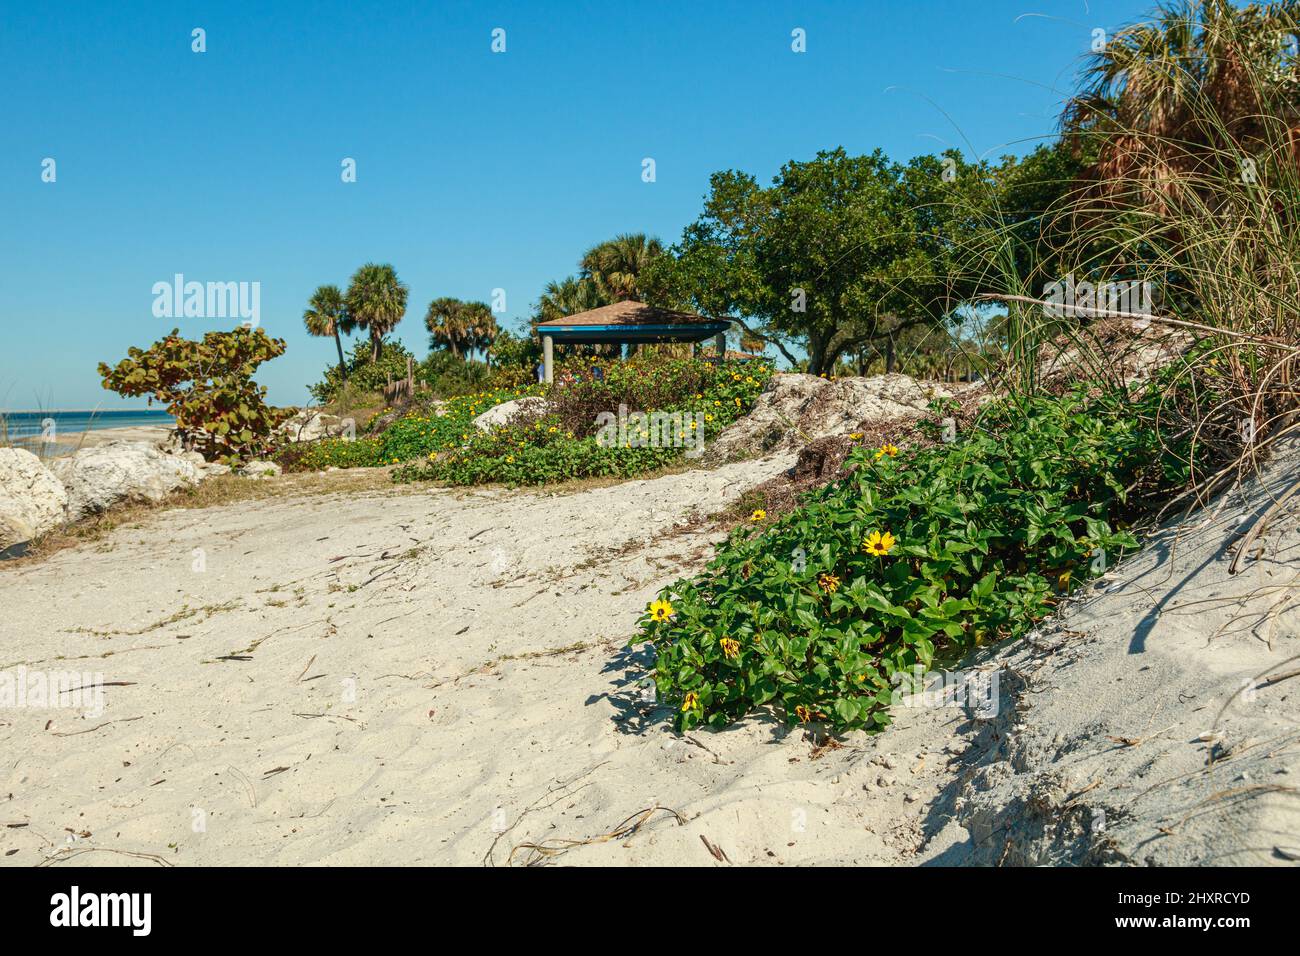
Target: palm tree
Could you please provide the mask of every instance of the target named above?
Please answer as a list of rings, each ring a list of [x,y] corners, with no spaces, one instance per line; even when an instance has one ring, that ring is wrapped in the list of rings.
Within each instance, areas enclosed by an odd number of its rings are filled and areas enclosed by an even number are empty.
[[[309,300],[309,307],[304,311],[303,318],[308,334],[321,337],[333,336],[337,347],[340,372],[343,384],[347,383],[347,374],[344,353],[342,349],[340,333],[351,334],[355,327],[355,323],[348,314],[341,291],[336,285],[322,285],[317,288]]]
[[[663,254],[663,247],[659,240],[641,233],[619,235],[589,249],[580,260],[580,266],[585,276],[589,277],[602,297],[609,303],[637,298],[638,276],[654,259]]]
[[[1099,52],[1092,54],[1084,74],[1082,91],[1068,105],[1061,122],[1067,133],[1097,138],[1099,151],[1093,177],[1111,184],[1131,177],[1163,185],[1179,174],[1193,172],[1215,154],[1245,155],[1264,138],[1265,124],[1276,121],[1277,105],[1295,103],[1300,81],[1293,45],[1300,23],[1300,1],[1288,0],[1239,8],[1227,0],[1177,0],[1161,4],[1150,21],[1131,25],[1116,32]],[[1288,106],[1286,121],[1295,126],[1295,109]]]
[[[383,265],[368,263],[359,268],[352,277],[345,299],[348,314],[357,326],[368,331],[371,341],[371,362],[376,364],[381,356],[384,337],[394,329],[404,316],[407,304],[408,288],[398,278],[394,268],[388,264]]]
[[[500,330],[489,306],[482,302],[467,302],[451,297],[440,297],[429,304],[425,321],[426,327],[431,335],[431,347],[446,347],[458,358],[467,357],[472,351],[482,351],[486,357]]]
[[[589,278],[569,277],[559,282],[551,281],[546,286],[536,308],[536,321],[544,321],[567,316],[590,310],[609,303],[599,292],[594,281]]]
[[[499,333],[499,328],[490,307],[485,303],[476,301],[464,304],[462,315],[465,328],[467,351],[476,350],[483,353],[485,361],[488,361],[491,345]]]
[[[446,345],[455,357],[461,357],[461,349],[466,340],[465,303],[454,297],[440,297],[430,302],[426,313],[425,324],[430,333],[433,345]]]

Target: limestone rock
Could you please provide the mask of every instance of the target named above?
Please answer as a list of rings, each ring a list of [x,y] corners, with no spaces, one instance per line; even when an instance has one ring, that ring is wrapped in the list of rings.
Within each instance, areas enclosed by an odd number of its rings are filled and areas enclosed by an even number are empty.
[[[62,482],[67,491],[67,518],[73,520],[103,512],[115,504],[132,501],[158,502],[177,489],[198,484],[205,472],[187,457],[167,454],[154,444],[147,442],[114,441],[77,451],[74,455],[51,462],[50,469]]]
[[[41,462],[37,456],[23,449],[0,448],[0,552],[18,543],[28,541],[54,528],[63,521],[68,498],[64,485]]]
[[[923,416],[931,399],[951,396],[951,392],[936,383],[922,383],[899,373],[867,377],[849,377],[832,380],[801,373],[784,373],[773,376],[749,413],[725,429],[705,451],[706,461],[719,462],[755,455],[796,452],[811,441],[828,436],[854,432],[862,424],[870,421],[913,419]]]
[[[318,409],[303,408],[279,427],[279,434],[288,442],[303,442],[336,437],[351,438],[355,432],[355,425],[351,420],[324,413]]]
[[[517,415],[524,414],[537,417],[545,414],[549,403],[543,398],[529,396],[506,402],[492,407],[474,419],[474,425],[480,430],[489,431],[496,426],[506,424]]]

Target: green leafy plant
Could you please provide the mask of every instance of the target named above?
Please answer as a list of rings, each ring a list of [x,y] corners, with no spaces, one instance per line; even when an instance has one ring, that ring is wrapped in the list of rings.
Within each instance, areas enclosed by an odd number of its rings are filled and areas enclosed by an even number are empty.
[[[1160,398],[1153,389],[1136,409],[1125,401],[1078,390],[1063,396],[1006,400],[989,408],[978,426],[956,442],[899,452],[891,446],[853,452],[849,477],[812,494],[803,506],[767,528],[736,530],[702,575],[667,587],[643,617],[637,642],[651,642],[656,652],[655,679],[661,699],[673,703],[682,731],[700,723],[723,726],[761,707],[773,707],[789,721],[823,721],[837,729],[886,726],[897,675],[942,658],[955,658],[982,643],[1019,635],[1050,613],[1061,596],[1091,574],[1099,554],[1111,561],[1138,543],[1122,522],[1130,516],[1129,489],[1139,485],[1163,487],[1183,474],[1180,463],[1164,449],[1150,416]]]
[[[148,349],[129,348],[128,357],[112,367],[100,362],[98,369],[104,387],[129,397],[149,396],[149,403],[163,402],[176,421],[176,431],[186,447],[200,452],[209,460],[233,461],[264,455],[272,448],[274,431],[293,411],[270,408],[265,402],[266,389],[251,380],[258,365],[284,353],[285,341],[269,337],[262,329],[240,327],[233,330],[208,332],[200,341],[181,339],[178,328]]]
[[[543,484],[581,478],[634,476],[678,462],[687,447],[700,447],[750,408],[773,371],[765,363],[736,367],[686,360],[650,363],[592,362],[570,364],[549,394],[547,414],[482,432],[470,426],[451,447],[451,453],[429,462],[416,462],[394,474],[395,481],[438,480],[458,485],[498,482],[514,485]],[[673,417],[679,431],[670,442],[650,441],[647,432],[627,435],[624,443],[601,440],[601,415],[616,415],[621,406],[630,412],[663,413]]]
[[[387,342],[379,359],[372,361],[372,347],[370,342],[362,340],[354,344],[343,366],[331,365],[326,368],[322,381],[307,388],[314,400],[323,404],[333,401],[343,394],[346,386],[356,391],[381,393],[388,382],[405,378],[408,370],[408,359],[414,356],[399,342]]]
[[[414,407],[374,433],[351,442],[340,439],[329,439],[316,442],[282,456],[281,465],[292,470],[319,469],[326,467],[376,467],[427,459],[449,449],[461,447],[480,433],[473,423],[474,418],[496,405],[530,395],[542,394],[544,387],[535,385],[526,388],[506,389],[486,389],[431,404]]]

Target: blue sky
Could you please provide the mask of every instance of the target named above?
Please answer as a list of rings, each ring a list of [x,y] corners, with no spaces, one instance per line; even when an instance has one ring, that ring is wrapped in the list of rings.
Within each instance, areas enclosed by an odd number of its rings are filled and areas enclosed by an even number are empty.
[[[94,368],[179,326],[188,337],[232,322],[154,317],[152,286],[182,272],[187,280],[260,282],[262,326],[290,347],[258,375],[276,404],[300,404],[334,353],[333,342],[307,337],[300,321],[306,298],[322,282],[341,285],[365,261],[392,262],[410,289],[410,307],[397,336],[420,356],[426,352],[425,305],[438,295],[487,300],[495,287],[507,290],[506,325],[525,319],[547,280],[571,274],[583,249],[618,232],[647,231],[671,243],[698,213],[710,172],[739,167],[767,181],[783,162],[840,145],[856,153],[880,147],[897,160],[955,145],[975,154],[1021,153],[1049,135],[1094,28],[1113,29],[1146,13],[1145,0],[876,0],[849,2],[534,2],[522,3],[224,3],[5,4],[0,36],[4,140],[0,150],[0,409],[142,406],[102,390]],[[806,30],[807,53],[791,52],[791,30]],[[340,181],[345,156],[357,162],[357,183]],[[191,30],[206,30],[207,52],[191,52]],[[491,31],[506,30],[506,53],[491,53]],[[56,160],[57,182],[41,182],[43,159]],[[640,179],[645,156],[656,160],[656,182]]]

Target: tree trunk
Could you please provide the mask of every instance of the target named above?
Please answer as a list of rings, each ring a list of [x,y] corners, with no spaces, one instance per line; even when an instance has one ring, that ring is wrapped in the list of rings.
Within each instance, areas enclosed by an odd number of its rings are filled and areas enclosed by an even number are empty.
[[[822,375],[825,370],[824,365],[826,357],[826,345],[819,336],[810,335],[808,345],[808,373],[812,375]]]
[[[382,355],[382,336],[377,336],[372,331],[371,338],[371,364],[377,364]]]
[[[346,364],[341,344],[341,339],[337,327],[334,329],[334,336],[338,353],[339,367],[343,385],[347,384],[347,377]]]
[[[897,363],[897,357],[894,339],[891,335],[887,340],[886,349],[885,373],[890,374],[895,371]]]

